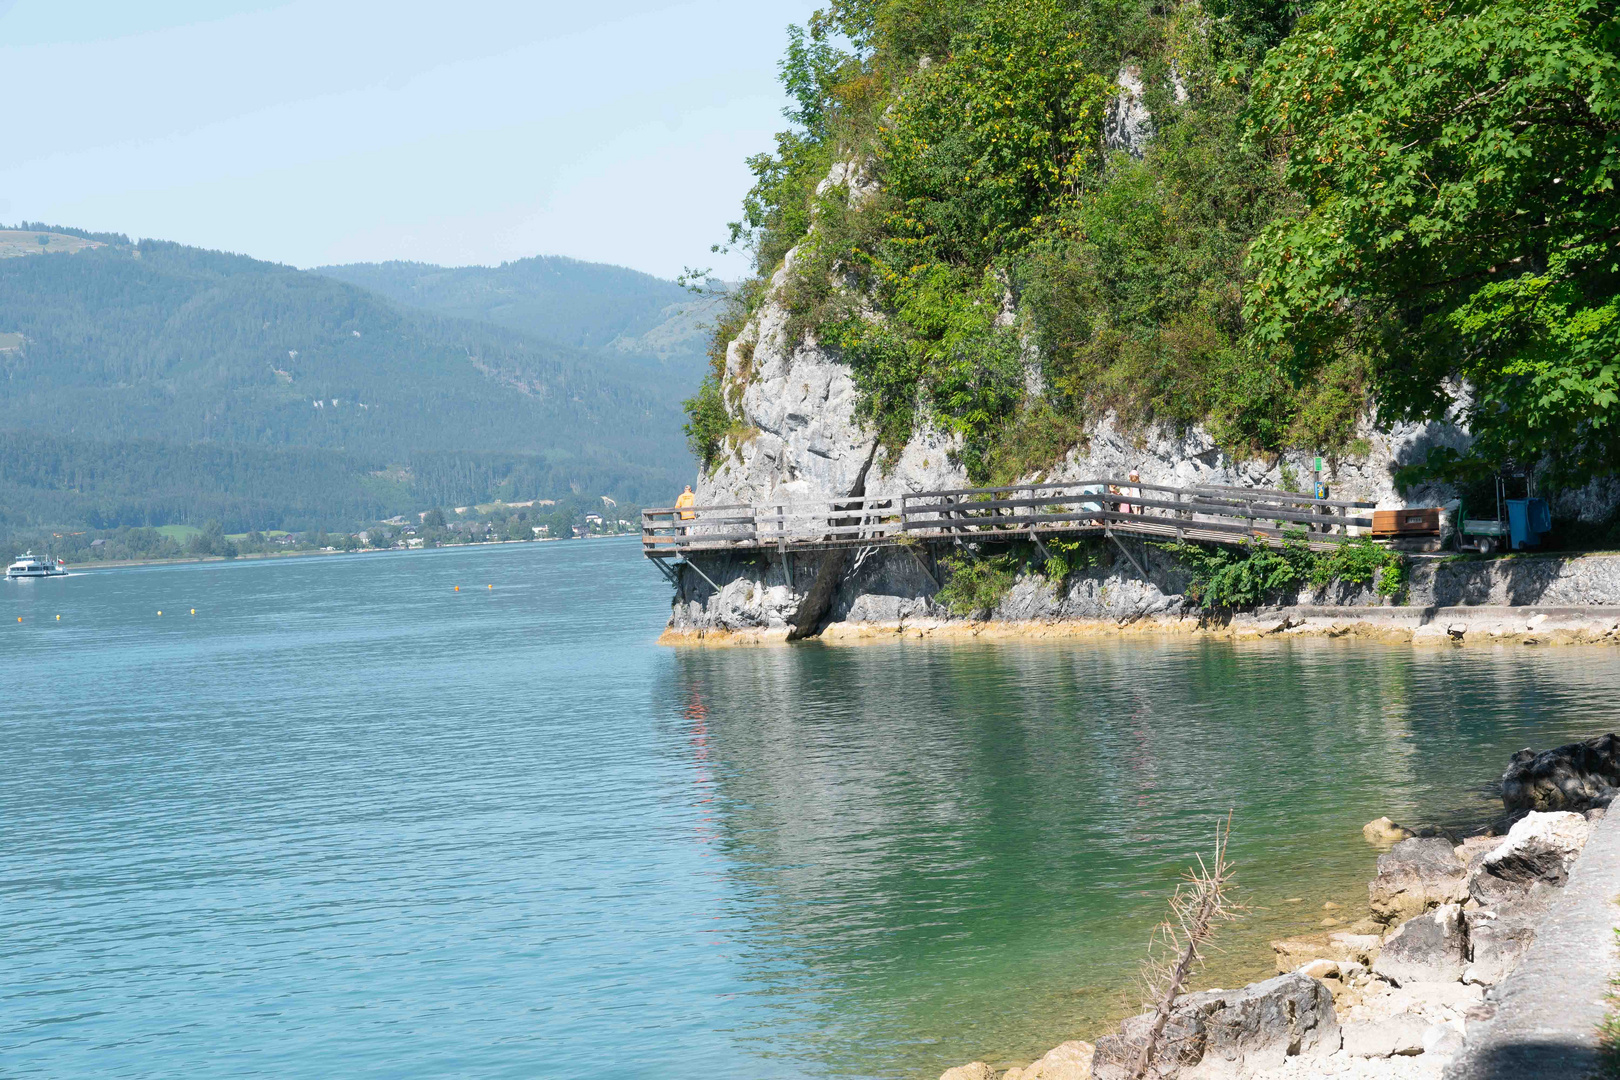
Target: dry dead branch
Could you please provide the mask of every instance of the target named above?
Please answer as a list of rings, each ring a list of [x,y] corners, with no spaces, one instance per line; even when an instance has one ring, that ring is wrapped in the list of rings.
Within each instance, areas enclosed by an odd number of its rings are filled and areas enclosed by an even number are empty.
[[[1227,819],[1217,827],[1212,858],[1207,862],[1199,855],[1197,867],[1189,869],[1170,901],[1171,917],[1156,927],[1143,968],[1146,1006],[1154,1012],[1153,1022],[1145,1036],[1131,1075],[1136,1080],[1145,1078],[1176,1001],[1193,975],[1201,968],[1218,924],[1240,917],[1243,909],[1231,901],[1229,894],[1236,876],[1226,857],[1231,820],[1230,810]]]

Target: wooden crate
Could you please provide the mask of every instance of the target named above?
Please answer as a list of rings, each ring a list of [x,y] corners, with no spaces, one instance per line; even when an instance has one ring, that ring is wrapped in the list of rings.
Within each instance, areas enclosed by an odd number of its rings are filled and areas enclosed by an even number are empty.
[[[1440,531],[1440,508],[1410,508],[1397,510],[1374,510],[1373,515],[1372,537],[1379,538],[1438,535]]]

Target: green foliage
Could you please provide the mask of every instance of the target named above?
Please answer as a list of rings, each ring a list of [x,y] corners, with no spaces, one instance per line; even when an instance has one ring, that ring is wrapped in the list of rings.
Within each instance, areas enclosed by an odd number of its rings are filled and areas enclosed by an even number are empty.
[[[1224,611],[1253,607],[1288,591],[1296,590],[1308,577],[1311,566],[1310,551],[1301,543],[1290,543],[1279,549],[1256,543],[1237,548],[1186,543],[1171,543],[1157,545],[1174,556],[1192,572],[1185,594],[1203,610]]]
[[[1394,597],[1400,594],[1406,582],[1406,561],[1399,552],[1381,547],[1368,538],[1362,537],[1337,546],[1329,551],[1314,553],[1309,578],[1311,586],[1321,587],[1337,582],[1354,585],[1376,584],[1379,595]]]
[[[970,617],[988,617],[1014,585],[1021,560],[1012,554],[977,559],[964,554],[943,559],[941,565],[948,575],[946,582],[934,598],[953,614]]]
[[[1362,368],[1349,357],[1309,380],[1290,380],[1267,347],[1253,348],[1245,335],[1241,294],[1247,245],[1265,224],[1296,201],[1264,147],[1245,142],[1250,59],[1291,27],[1303,6],[1286,0],[1229,0],[1211,15],[1194,3],[1163,10],[1143,0],[1014,0],[837,0],[812,18],[808,36],[794,29],[782,76],[796,103],[776,153],[751,160],[758,180],[732,238],[752,241],[762,281],[795,243],[800,248],[786,292],[792,337],[813,336],[841,353],[862,392],[860,414],[884,444],[897,449],[922,415],[963,438],[962,463],[975,483],[1047,467],[1079,442],[1087,419],[1113,409],[1128,423],[1208,424],[1223,446],[1240,453],[1273,453],[1289,447],[1342,451],[1365,402]],[[1102,155],[1102,122],[1122,60],[1140,65],[1157,133],[1142,159]],[[852,203],[844,187],[812,195],[829,164],[853,158],[876,184]],[[1045,394],[1027,395],[1034,344],[1044,365]],[[833,33],[848,37],[856,52],[843,54],[825,44]],[[699,430],[720,431],[713,412]]]
[[[726,409],[719,377],[711,374],[704,379],[697,394],[683,403],[689,420],[684,427],[688,447],[705,472],[713,470],[720,456],[724,438],[731,425],[731,419]]]
[[[1387,415],[1439,419],[1451,405],[1450,380],[1462,379],[1474,392],[1465,417],[1477,440],[1469,455],[1436,454],[1427,472],[1462,477],[1512,461],[1551,463],[1550,482],[1568,484],[1613,472],[1620,459],[1620,201],[1614,189],[1620,158],[1620,32],[1613,5],[1595,0],[1469,0],[1440,6],[1427,0],[1327,0],[1267,57],[1257,88],[1257,135],[1275,140],[1285,156],[1285,176],[1306,207],[1269,225],[1250,256],[1256,276],[1247,296],[1251,340],[1284,356],[1295,379],[1307,379],[1349,352],[1368,357],[1372,387]]]
[[[1049,553],[1048,557],[1042,567],[1042,571],[1049,581],[1061,586],[1071,575],[1103,564],[1108,556],[1103,541],[1083,537],[1074,539],[1052,539],[1043,541]]]
[[[1095,154],[1109,82],[1088,68],[1085,23],[1055,0],[1006,0],[983,7],[969,25],[952,38],[949,57],[916,71],[897,92],[893,110],[880,129],[880,155],[887,188],[900,203],[894,222],[896,264],[939,260],[980,269],[992,259],[1027,242],[1064,201],[1074,198]]]
[[[1253,542],[1237,547],[1180,542],[1155,545],[1175,556],[1191,574],[1185,594],[1203,610],[1225,612],[1253,607],[1295,592],[1307,585],[1318,588],[1337,582],[1356,585],[1376,584],[1379,595],[1398,596],[1405,584],[1405,563],[1399,553],[1382,548],[1365,538],[1342,544],[1327,552],[1312,552],[1303,541],[1302,537],[1285,541],[1280,548]]]

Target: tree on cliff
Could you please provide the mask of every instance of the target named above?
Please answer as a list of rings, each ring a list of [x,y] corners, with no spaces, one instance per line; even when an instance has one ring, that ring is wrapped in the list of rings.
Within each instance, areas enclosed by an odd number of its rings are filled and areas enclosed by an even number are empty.
[[[708,466],[728,439],[746,437],[725,368],[726,346],[766,296],[788,309],[787,336],[836,353],[862,392],[860,415],[891,450],[908,440],[919,417],[960,438],[960,460],[973,481],[1005,482],[1046,468],[1085,439],[1086,422],[1109,414],[1124,425],[1202,426],[1235,457],[1269,457],[1291,449],[1354,457],[1369,404],[1387,419],[1441,417],[1464,384],[1476,446],[1467,459],[1437,455],[1429,469],[1461,477],[1504,461],[1553,459],[1556,484],[1613,471],[1618,458],[1620,224],[1613,182],[1620,160],[1614,5],[1598,0],[1181,0],[835,0],[792,35],[782,77],[795,102],[775,151],[749,160],[758,180],[731,238],[753,249],[757,273],[718,328],[709,383],[688,405],[692,446]],[[1120,140],[1116,120],[1127,104],[1152,114],[1152,140]],[[851,163],[859,182],[818,186],[838,163]],[[783,290],[766,285],[796,247]]]
[[[1258,132],[1283,148],[1287,180],[1305,199],[1304,213],[1273,222],[1254,245],[1246,309],[1253,340],[1284,355],[1294,378],[1304,380],[1347,349],[1369,357],[1376,397],[1388,416],[1434,419],[1446,415],[1459,379],[1471,395],[1465,418],[1477,441],[1468,455],[1439,451],[1429,466],[1458,477],[1498,467],[1504,459],[1552,464],[1552,480],[1574,484],[1620,467],[1620,111],[1620,24],[1612,4],[1593,0],[1329,0],[1268,57],[1255,94]]]

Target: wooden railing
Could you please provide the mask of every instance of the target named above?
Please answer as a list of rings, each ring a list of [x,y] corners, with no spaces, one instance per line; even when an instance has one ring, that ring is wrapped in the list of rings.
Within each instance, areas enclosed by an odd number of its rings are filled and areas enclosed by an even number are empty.
[[[643,511],[643,545],[648,557],[663,558],[688,552],[888,544],[925,540],[986,541],[1053,534],[1109,531],[1183,539],[1231,542],[1254,538],[1273,545],[1298,538],[1315,548],[1331,547],[1372,526],[1372,518],[1351,512],[1372,509],[1373,503],[1317,499],[1284,491],[1208,486],[1184,488],[1117,480],[1081,480],[1070,482],[878,495],[819,501],[657,508]]]

